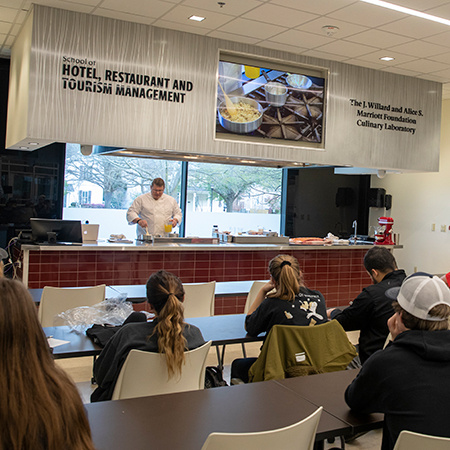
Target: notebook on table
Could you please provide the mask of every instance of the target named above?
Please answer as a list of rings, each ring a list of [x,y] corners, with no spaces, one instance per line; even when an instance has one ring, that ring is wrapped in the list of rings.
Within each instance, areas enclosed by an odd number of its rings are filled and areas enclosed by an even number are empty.
[[[82,224],[82,235],[83,243],[96,242],[98,238],[99,226],[99,224]]]

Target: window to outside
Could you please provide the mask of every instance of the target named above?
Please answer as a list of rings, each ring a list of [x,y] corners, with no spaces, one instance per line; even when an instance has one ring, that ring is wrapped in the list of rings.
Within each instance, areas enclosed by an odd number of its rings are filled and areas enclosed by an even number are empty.
[[[166,185],[165,193],[174,197],[180,205],[182,162],[145,158],[138,158],[98,155],[82,156],[79,144],[66,144],[66,157],[63,218],[85,221],[95,224],[100,224],[99,237],[104,239],[113,234],[123,234],[129,239],[135,239],[137,227],[128,225],[126,218],[126,211],[136,197],[150,191],[151,181],[157,177],[164,178]],[[281,181],[282,177],[282,169],[230,165],[197,163],[189,163],[188,170],[187,204],[185,213],[186,227],[185,236],[211,236],[212,226],[217,224],[220,230],[236,233],[262,229],[280,232]]]
[[[164,160],[98,155],[82,156],[79,144],[66,144],[66,155],[64,199],[63,218],[85,221],[95,224],[100,224],[99,233],[99,238],[107,238],[112,234],[122,234],[130,239],[134,239],[136,235],[136,226],[129,226],[126,218],[126,211],[136,197],[150,191],[151,181],[157,177],[164,178],[166,185],[165,193],[172,196],[179,202],[181,189],[181,162]]]
[[[186,236],[211,236],[212,225],[218,225],[220,231],[229,231],[234,234],[262,228],[268,230],[280,232],[280,217],[282,170],[262,167],[199,163],[190,162],[188,168],[188,178],[186,216]]]

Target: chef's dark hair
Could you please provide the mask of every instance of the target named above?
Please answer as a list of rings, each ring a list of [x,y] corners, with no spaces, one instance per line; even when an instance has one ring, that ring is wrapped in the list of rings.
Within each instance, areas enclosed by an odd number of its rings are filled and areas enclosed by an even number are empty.
[[[183,302],[185,293],[180,279],[172,273],[161,270],[150,276],[146,286],[147,301],[153,308],[157,314],[157,324],[154,332],[158,337],[158,351],[165,354],[169,378],[177,374],[181,374],[181,370],[185,360],[184,353],[187,343],[186,339],[183,334],[185,324],[184,319],[184,311]]]
[[[392,253],[387,248],[380,246],[375,246],[367,251],[364,257],[364,266],[366,270],[370,273],[374,269],[378,271],[385,272],[389,272],[393,271],[397,269],[397,264],[395,259]]]
[[[300,287],[304,286],[302,273],[297,259],[289,255],[285,255],[281,254],[272,259],[269,263],[269,272],[273,279],[276,285],[276,290],[273,294],[267,295],[270,297],[276,297],[281,299],[293,301],[295,297],[299,292]]]
[[[151,187],[155,186],[153,185],[160,187],[165,187],[165,183],[163,179],[161,178],[154,178],[152,182]]]

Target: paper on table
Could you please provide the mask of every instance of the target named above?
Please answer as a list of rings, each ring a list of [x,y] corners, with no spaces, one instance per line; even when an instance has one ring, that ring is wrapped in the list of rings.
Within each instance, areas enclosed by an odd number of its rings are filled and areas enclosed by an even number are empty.
[[[47,337],[48,344],[50,348],[54,348],[65,344],[70,343],[70,341],[62,340],[49,337],[48,339]]]

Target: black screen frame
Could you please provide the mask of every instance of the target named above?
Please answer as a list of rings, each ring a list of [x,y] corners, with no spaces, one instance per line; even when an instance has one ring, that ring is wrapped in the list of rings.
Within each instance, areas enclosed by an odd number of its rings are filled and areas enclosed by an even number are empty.
[[[49,237],[48,233],[56,233],[56,240],[55,244],[82,244],[82,232],[81,221],[77,220],[48,219],[36,218],[31,218],[30,220],[32,232],[32,238],[35,243],[49,243]]]

